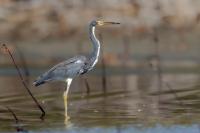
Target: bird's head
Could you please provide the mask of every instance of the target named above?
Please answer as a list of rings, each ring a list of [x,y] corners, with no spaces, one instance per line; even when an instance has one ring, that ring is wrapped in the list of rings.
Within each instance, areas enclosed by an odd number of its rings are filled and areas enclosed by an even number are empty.
[[[111,22],[100,20],[95,20],[91,22],[91,25],[94,26],[101,26],[106,25],[117,24],[121,24],[118,22]]]

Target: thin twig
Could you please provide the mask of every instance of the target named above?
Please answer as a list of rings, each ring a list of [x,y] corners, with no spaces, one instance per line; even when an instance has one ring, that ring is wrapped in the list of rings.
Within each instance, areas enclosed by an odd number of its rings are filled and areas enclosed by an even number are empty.
[[[107,85],[106,72],[106,67],[104,57],[103,53],[104,55],[103,46],[101,49],[102,58],[101,62],[102,60],[102,83],[103,93],[106,94],[107,90]],[[103,44],[103,39],[102,34],[99,34],[99,39],[102,44]]]
[[[159,46],[159,40],[157,32],[157,30],[158,29],[154,28],[154,38],[153,39],[155,43],[155,51],[157,63],[156,68],[157,66],[157,70],[158,82],[158,87],[159,93],[163,92],[162,91],[162,73],[161,64],[160,53],[159,49],[160,51]],[[161,99],[160,100],[160,95],[159,96],[159,103]]]
[[[90,86],[87,80],[87,79],[84,79],[84,81],[86,88],[86,92],[88,96],[90,93],[90,89],[91,91]]]
[[[26,59],[25,59],[23,54],[20,49],[16,46],[16,49],[19,54],[20,61],[22,62],[22,63],[24,74],[26,77],[26,79],[25,79],[29,85],[29,78],[30,74],[29,70],[27,66]]]
[[[15,119],[15,123],[18,124],[19,122],[19,120],[13,110],[12,110],[8,107],[6,105],[7,110],[12,114],[14,119]]]
[[[130,37],[129,39],[128,35],[124,35],[123,40],[123,44],[124,48],[123,53],[122,66],[123,70],[126,70],[127,66],[128,59],[130,54],[130,49],[129,51],[130,47],[129,48],[130,44]],[[126,89],[127,91],[127,76],[125,73],[122,77],[122,83],[125,91]]]
[[[174,90],[169,83],[165,82],[165,86],[166,84],[167,88],[169,88],[169,90],[173,93],[175,97],[179,102],[180,105],[184,105],[183,104],[179,99],[178,96]]]
[[[18,73],[18,75],[23,85],[29,94],[32,98],[35,103],[36,103],[37,107],[41,110],[42,114],[40,117],[41,120],[42,118],[42,121],[45,115],[45,111],[44,110],[37,100],[33,95],[32,93],[26,84],[20,71],[20,70],[17,65],[15,61],[13,56],[10,51],[6,45],[7,44],[3,44],[2,47],[6,48],[5,49],[8,53],[9,54],[12,61]]]
[[[107,91],[107,86],[106,73],[106,67],[105,62],[103,57],[102,59],[102,78],[103,92],[106,93]]]
[[[16,127],[17,132],[25,132],[27,131],[23,129],[19,124],[19,119],[18,119],[16,114],[15,114],[13,110],[6,106],[7,110],[12,114],[16,124],[17,124]]]
[[[158,36],[157,31],[158,30],[154,29],[154,38],[156,53],[157,60],[158,62],[157,69],[159,82],[158,83],[159,90],[160,92],[158,93],[161,93],[162,89],[162,84],[164,83],[167,87],[174,95],[177,100],[178,100],[178,97],[176,93],[173,89],[168,83],[163,81],[162,75],[161,62],[160,56],[159,45],[159,40]],[[182,106],[182,102],[180,101],[179,102]]]

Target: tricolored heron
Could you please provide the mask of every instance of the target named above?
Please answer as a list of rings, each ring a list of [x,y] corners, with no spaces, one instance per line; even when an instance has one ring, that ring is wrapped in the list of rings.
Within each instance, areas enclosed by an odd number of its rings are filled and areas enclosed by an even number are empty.
[[[100,53],[100,43],[98,39],[96,38],[95,33],[95,28],[96,26],[100,26],[114,24],[121,24],[117,22],[114,22],[96,21],[95,20],[91,22],[89,26],[89,36],[91,41],[93,45],[93,50],[90,54],[85,56],[81,55],[82,56],[77,56],[62,62],[56,65],[52,68],[37,78],[37,80],[32,83],[36,86],[38,86],[45,83],[53,81],[62,81],[66,82],[67,86],[67,87],[64,92],[63,96],[64,98],[65,114],[66,118],[68,117],[67,114],[67,99],[69,88],[73,79],[77,76],[84,74],[93,69],[98,60]]]

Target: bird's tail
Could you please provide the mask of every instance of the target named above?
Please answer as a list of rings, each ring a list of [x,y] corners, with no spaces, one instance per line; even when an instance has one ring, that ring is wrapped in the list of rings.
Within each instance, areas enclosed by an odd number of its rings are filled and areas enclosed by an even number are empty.
[[[36,87],[45,83],[45,81],[39,80],[35,80],[33,83],[34,87],[35,85]]]
[[[45,72],[45,73],[39,76],[33,83],[33,85],[37,87],[38,86],[46,83],[50,81],[52,81],[51,76],[52,75],[48,73],[50,72]]]
[[[33,83],[34,87],[35,85],[36,87],[45,83],[48,81],[48,76],[46,76],[46,73],[42,75],[37,78]]]

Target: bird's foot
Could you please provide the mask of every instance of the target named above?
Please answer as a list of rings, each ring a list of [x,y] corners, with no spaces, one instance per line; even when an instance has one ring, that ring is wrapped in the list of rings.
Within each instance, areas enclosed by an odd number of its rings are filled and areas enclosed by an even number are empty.
[[[70,117],[66,115],[65,116],[65,117],[64,123],[67,127],[69,124]]]
[[[69,121],[68,120],[71,118],[69,116],[65,116],[65,120]]]

